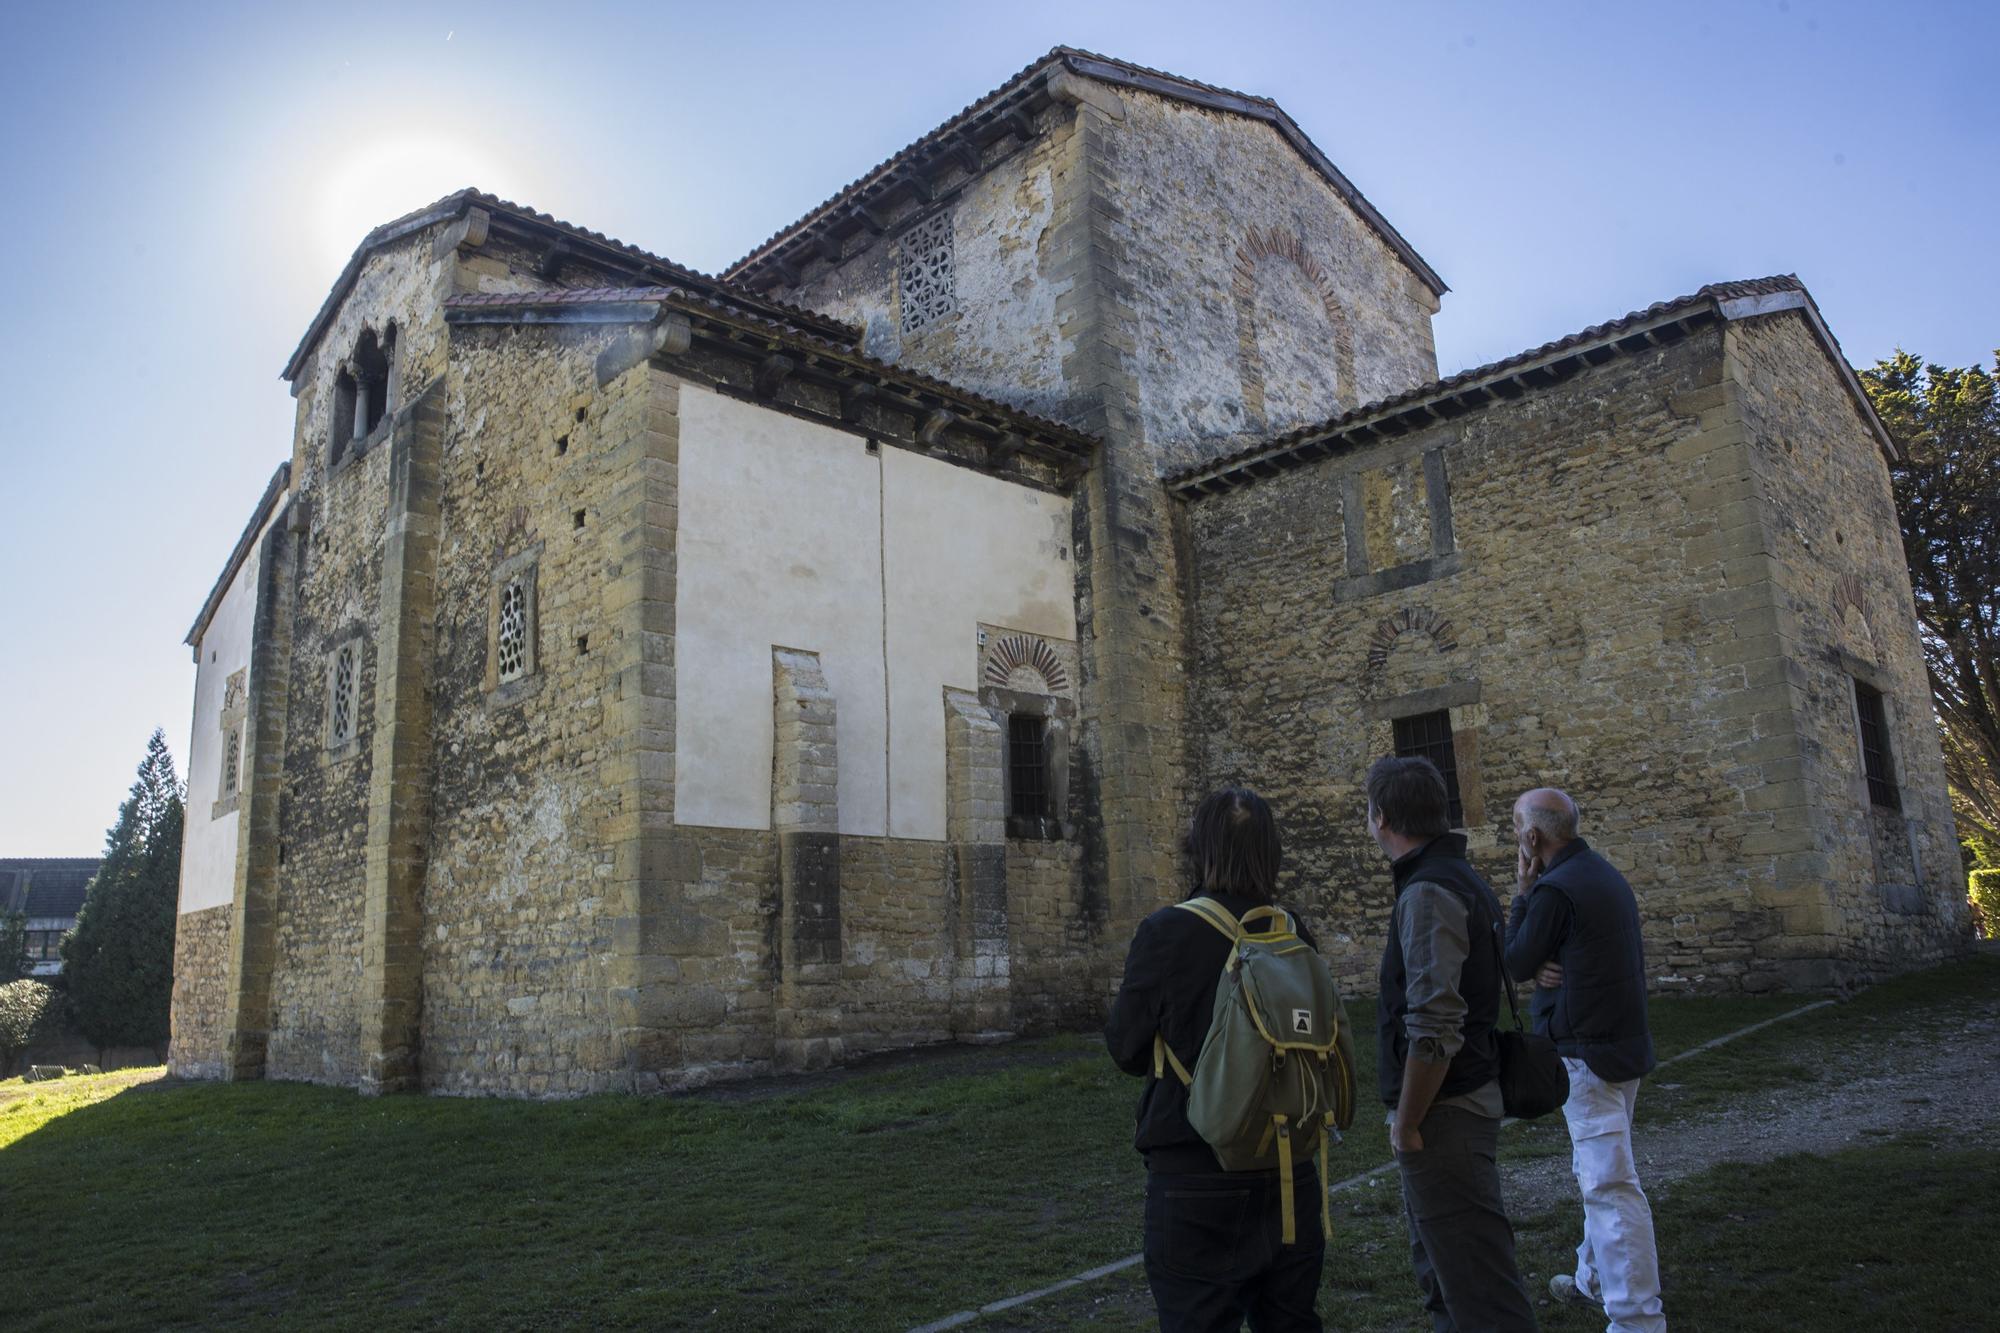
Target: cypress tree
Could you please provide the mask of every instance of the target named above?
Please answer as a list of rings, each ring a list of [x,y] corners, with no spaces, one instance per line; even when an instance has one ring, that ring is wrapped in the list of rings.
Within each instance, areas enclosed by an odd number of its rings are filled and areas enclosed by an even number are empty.
[[[104,863],[88,887],[75,928],[63,942],[64,975],[77,1029],[100,1050],[114,1046],[148,1046],[161,1053],[168,1041],[179,868],[184,817],[183,794],[161,730],[153,732],[132,788],[107,836]]]

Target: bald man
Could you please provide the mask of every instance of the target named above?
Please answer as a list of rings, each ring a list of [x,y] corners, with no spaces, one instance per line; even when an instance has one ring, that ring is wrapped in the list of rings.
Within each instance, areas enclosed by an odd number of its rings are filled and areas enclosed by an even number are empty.
[[[1584,1233],[1574,1274],[1551,1278],[1550,1293],[1565,1302],[1601,1308],[1610,1333],[1661,1333],[1667,1327],[1662,1308],[1652,1215],[1638,1178],[1631,1140],[1632,1120],[1640,1080],[1656,1064],[1646,1016],[1645,968],[1637,903],[1624,876],[1580,837],[1578,808],[1566,792],[1540,787],[1521,796],[1512,811],[1517,841],[1517,895],[1513,901],[1504,956],[1506,971],[1516,981],[1536,980],[1532,1009],[1535,1030],[1553,1039],[1570,1076],[1570,1096],[1563,1109],[1573,1145],[1573,1167],[1584,1206]]]

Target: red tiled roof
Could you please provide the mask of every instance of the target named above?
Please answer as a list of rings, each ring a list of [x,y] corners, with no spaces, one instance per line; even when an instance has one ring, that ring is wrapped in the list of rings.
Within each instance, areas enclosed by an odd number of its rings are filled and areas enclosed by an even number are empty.
[[[1358,426],[1415,409],[1563,355],[1596,347],[1676,314],[1684,315],[1744,299],[1796,293],[1837,368],[1842,372],[1884,450],[1894,459],[1894,448],[1801,281],[1794,274],[1707,284],[1692,294],[1660,302],[1497,361],[1424,384],[1250,446],[1233,454],[1182,469],[1165,479],[1169,488],[1186,493],[1255,465],[1286,458],[1298,450]]]
[[[1078,75],[1264,120],[1292,144],[1437,295],[1449,290],[1441,278],[1273,99],[1216,86],[1085,50],[1059,45],[932,131],[862,175],[800,219],[771,236],[724,272],[732,280],[762,265],[816,221],[881,186],[891,185],[899,172],[917,160],[930,156],[943,142],[1059,65]]]

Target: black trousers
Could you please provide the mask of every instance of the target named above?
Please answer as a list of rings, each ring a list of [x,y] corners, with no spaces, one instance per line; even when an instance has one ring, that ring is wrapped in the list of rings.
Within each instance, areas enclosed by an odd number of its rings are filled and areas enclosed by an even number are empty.
[[[1281,1191],[1277,1173],[1149,1173],[1145,1206],[1144,1261],[1163,1333],[1237,1333],[1246,1318],[1253,1333],[1319,1333],[1323,1326],[1315,1310],[1324,1255],[1318,1171],[1310,1166],[1294,1174],[1295,1245],[1282,1245]]]
[[[1434,1107],[1418,1127],[1425,1147],[1419,1153],[1397,1154],[1410,1233],[1413,1268],[1435,1333],[1532,1333],[1538,1325],[1516,1262],[1514,1232],[1503,1208],[1497,1160],[1499,1120],[1457,1107]]]

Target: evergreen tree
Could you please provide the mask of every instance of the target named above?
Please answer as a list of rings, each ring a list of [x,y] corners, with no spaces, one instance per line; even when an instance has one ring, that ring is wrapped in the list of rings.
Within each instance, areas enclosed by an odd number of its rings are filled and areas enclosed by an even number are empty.
[[[28,975],[32,965],[27,953],[26,917],[22,912],[0,913],[0,985]]]
[[[1902,351],[1860,373],[1863,386],[1906,456],[1892,474],[1923,647],[1940,728],[1947,777],[1962,836],[1989,847],[2000,843],[2000,483],[2000,401],[1994,376],[1981,367],[1947,368]]]
[[[130,792],[107,836],[104,862],[88,888],[76,925],[61,947],[74,1024],[98,1048],[132,1044],[162,1050],[168,1041],[178,880],[184,818],[183,795],[162,732],[154,731]]]

